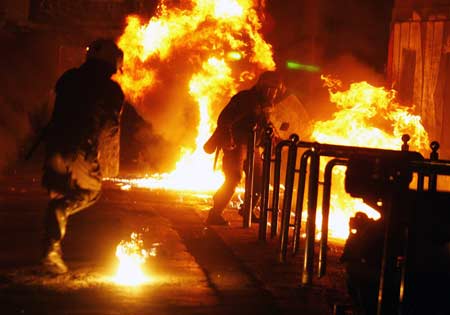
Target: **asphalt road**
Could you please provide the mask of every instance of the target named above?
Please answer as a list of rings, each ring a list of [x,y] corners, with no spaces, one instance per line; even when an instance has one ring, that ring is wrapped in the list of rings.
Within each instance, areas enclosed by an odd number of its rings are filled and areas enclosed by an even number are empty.
[[[240,227],[239,218],[230,212],[226,214],[232,219],[231,227],[207,228],[203,223],[210,201],[174,193],[140,190],[123,191],[110,184],[106,184],[101,200],[91,208],[73,216],[69,222],[67,236],[63,244],[64,257],[70,269],[69,274],[53,277],[43,274],[39,267],[43,215],[47,200],[46,194],[34,179],[18,180],[12,179],[1,184],[0,195],[0,314],[135,314],[139,315],[152,314],[188,315],[193,314],[289,314],[330,314],[332,301],[346,298],[342,293],[343,284],[340,269],[335,269],[327,279],[322,279],[315,288],[303,289],[298,287],[300,257],[285,264],[277,263],[274,251],[276,242],[262,244],[257,241],[256,229],[247,230]],[[152,281],[138,287],[130,287],[116,284],[111,280],[117,266],[114,249],[121,240],[127,240],[132,232],[141,233],[145,247],[154,249],[157,255],[149,258],[145,265],[145,271],[152,277]]]

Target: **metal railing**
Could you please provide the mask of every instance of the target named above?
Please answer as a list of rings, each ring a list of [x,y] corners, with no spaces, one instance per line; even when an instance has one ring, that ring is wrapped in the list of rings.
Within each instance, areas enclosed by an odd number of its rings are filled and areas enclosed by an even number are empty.
[[[301,141],[295,134],[273,146],[273,130],[269,128],[265,131],[263,143],[264,148],[263,157],[262,195],[258,238],[263,241],[267,239],[268,217],[271,212],[270,233],[271,238],[279,237],[279,261],[286,261],[290,234],[289,229],[293,227],[292,240],[292,254],[298,254],[300,246],[303,205],[307,196],[307,213],[303,268],[301,286],[312,286],[315,261],[314,255],[316,230],[316,217],[319,195],[319,185],[323,185],[322,194],[322,216],[321,239],[319,243],[318,274],[319,279],[327,273],[328,222],[329,218],[333,168],[337,166],[348,166],[350,160],[368,159],[377,165],[378,161],[396,161],[391,165],[380,164],[382,168],[402,169],[391,176],[404,176],[404,169],[409,173],[418,175],[416,192],[436,192],[438,175],[450,175],[450,161],[440,160],[438,154],[439,144],[434,142],[430,145],[432,152],[429,159],[425,159],[420,153],[409,151],[408,142],[410,138],[406,135],[402,136],[403,144],[400,151],[316,143]],[[388,294],[387,287],[392,285],[392,265],[394,260],[392,248],[392,238],[397,236],[393,230],[392,211],[396,211],[394,198],[408,187],[389,179],[386,187],[382,189],[383,202],[380,208],[386,223],[386,229],[379,285],[378,314],[387,314],[393,310],[388,305],[392,299]],[[248,217],[244,217],[244,226],[250,226],[252,204],[252,163],[248,163],[247,174],[251,175],[246,183],[246,192],[249,187],[246,199]],[[248,160],[253,161],[251,155],[255,154],[254,132],[249,143]],[[320,181],[321,157],[331,158],[324,167],[323,182]],[[281,175],[284,170],[284,190],[281,186]],[[293,225],[291,218],[291,210],[294,209]],[[295,190],[296,191],[295,206],[293,204]],[[299,159],[299,150],[304,150]],[[400,286],[404,286],[404,277]],[[427,178],[428,186],[424,187]]]

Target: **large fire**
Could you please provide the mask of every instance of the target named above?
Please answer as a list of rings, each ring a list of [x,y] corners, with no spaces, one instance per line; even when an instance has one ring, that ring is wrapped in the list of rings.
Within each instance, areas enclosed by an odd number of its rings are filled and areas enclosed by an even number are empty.
[[[329,90],[330,101],[336,104],[338,111],[333,114],[333,120],[319,121],[314,124],[313,139],[321,143],[399,150],[403,144],[401,138],[403,134],[409,134],[411,138],[409,144],[411,150],[425,152],[429,144],[428,135],[421,123],[421,117],[413,114],[414,108],[403,106],[396,102],[396,92],[382,87],[375,87],[366,82],[353,83],[347,90],[338,91],[343,82],[323,76],[322,78]],[[330,232],[332,236],[345,239],[348,235],[348,219],[358,211],[366,212],[372,219],[378,219],[380,214],[358,199],[352,198],[346,194],[343,186],[344,168],[336,168],[333,175],[339,178],[334,180],[330,206]],[[317,221],[319,227],[321,222],[319,211]]]
[[[125,53],[123,72],[116,76],[129,100],[138,107],[147,106],[143,103],[144,95],[157,87],[161,88],[159,67],[183,58],[190,64],[189,83],[179,86],[197,103],[199,116],[195,149],[183,148],[183,154],[172,173],[157,174],[123,182],[128,189],[132,184],[139,187],[171,189],[187,191],[210,192],[215,191],[223,181],[222,173],[213,170],[214,156],[205,154],[201,148],[215,126],[218,110],[214,104],[222,104],[244,84],[254,79],[256,73],[275,68],[271,47],[261,36],[262,17],[259,13],[259,6],[265,1],[249,0],[180,0],[178,8],[168,8],[165,1],[161,2],[155,15],[147,23],[136,16],[128,16],[127,25],[118,43]],[[340,110],[334,114],[334,120],[314,124],[313,139],[325,143],[392,149],[399,149],[401,145],[401,135],[407,132],[411,137],[410,149],[423,151],[428,143],[427,135],[420,122],[420,117],[412,115],[410,109],[395,103],[395,92],[372,86],[365,82],[353,83],[347,91],[337,91],[337,81],[326,79],[330,92],[330,99]],[[333,237],[346,238],[348,234],[348,219],[356,211],[363,211],[376,218],[378,214],[365,204],[346,195],[343,189],[333,189],[330,223],[330,232]],[[334,172],[343,174],[343,170],[338,168]],[[333,180],[334,186],[343,180]]]
[[[319,142],[343,145],[399,150],[402,144],[401,136],[408,133],[411,137],[409,144],[412,150],[419,151],[426,151],[429,144],[428,135],[421,123],[421,117],[413,114],[414,108],[403,106],[396,102],[396,90],[387,90],[382,87],[375,87],[366,82],[352,83],[348,90],[338,91],[342,84],[339,80],[321,76],[329,90],[330,101],[337,106],[338,111],[333,114],[334,119],[323,122],[316,122],[314,126],[313,138]]]
[[[146,23],[136,16],[128,17],[127,26],[118,43],[124,51],[124,63],[123,72],[116,77],[132,102],[139,105],[143,95],[154,88],[158,81],[158,65],[173,62],[174,58],[184,58],[192,64],[189,84],[185,86],[180,85],[179,90],[185,89],[198,105],[200,120],[197,130],[195,149],[182,148],[183,155],[176,165],[176,169],[169,174],[158,174],[133,181],[134,185],[151,188],[164,188],[194,191],[215,191],[223,181],[222,173],[213,170],[214,157],[203,152],[202,146],[215,126],[216,117],[214,117],[213,104],[221,104],[234,93],[240,85],[255,77],[255,72],[274,68],[271,46],[264,41],[260,33],[261,23],[257,8],[259,1],[253,0],[185,0],[176,8],[168,8],[165,1],[161,1],[156,14]]]

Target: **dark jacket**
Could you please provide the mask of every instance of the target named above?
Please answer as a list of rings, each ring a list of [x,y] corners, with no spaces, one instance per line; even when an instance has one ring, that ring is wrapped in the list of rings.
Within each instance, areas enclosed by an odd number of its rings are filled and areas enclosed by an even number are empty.
[[[226,106],[219,115],[218,120],[217,129],[223,130],[225,133],[229,132],[233,139],[235,144],[247,144],[249,135],[255,123],[260,129],[264,129],[268,122],[263,110],[263,99],[256,89],[252,87],[252,89],[241,91],[234,95]]]
[[[98,155],[98,138],[103,128],[107,125],[119,125],[124,96],[121,87],[110,78],[114,70],[106,63],[96,60],[88,60],[81,67],[69,70],[63,74],[57,82],[55,88],[56,97],[53,113],[44,136],[48,156],[56,152],[65,155],[70,155],[80,150],[90,154]]]

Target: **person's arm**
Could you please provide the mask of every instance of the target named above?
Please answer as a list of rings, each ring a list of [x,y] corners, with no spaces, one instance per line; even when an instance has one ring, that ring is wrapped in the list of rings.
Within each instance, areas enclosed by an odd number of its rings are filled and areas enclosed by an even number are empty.
[[[120,87],[117,83],[113,82],[108,91],[110,92],[106,95],[105,106],[98,109],[99,111],[96,115],[97,124],[99,129],[107,127],[110,131],[110,134],[113,135],[118,132],[120,124],[121,116],[123,109],[124,95]]]
[[[219,116],[218,121],[216,132],[218,146],[231,151],[235,147],[235,143],[232,130],[235,123],[245,117],[246,113],[244,104],[242,104],[242,98],[239,92],[237,95],[233,96],[229,102],[222,111]]]
[[[239,94],[234,95],[229,102],[222,111],[219,116],[218,121],[218,127],[225,129],[231,129],[234,124],[238,121],[242,119],[247,114],[245,109],[245,105],[240,103],[242,103],[240,99]]]

